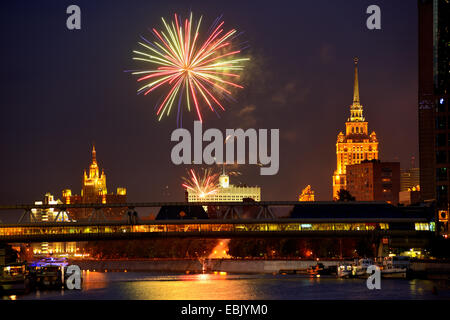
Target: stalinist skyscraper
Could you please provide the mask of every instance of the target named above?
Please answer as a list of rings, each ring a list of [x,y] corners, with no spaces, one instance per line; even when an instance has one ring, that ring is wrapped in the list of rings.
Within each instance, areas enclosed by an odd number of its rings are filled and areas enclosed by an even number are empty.
[[[358,164],[365,160],[378,159],[378,142],[375,131],[368,135],[368,124],[363,116],[363,107],[360,103],[359,92],[358,69],[358,58],[354,58],[354,80],[353,103],[350,107],[350,118],[347,119],[346,126],[346,130],[345,134],[340,132],[337,137],[336,149],[337,161],[337,168],[334,172],[333,179],[333,199],[337,199],[337,192],[341,189],[346,189],[346,166],[352,164]]]

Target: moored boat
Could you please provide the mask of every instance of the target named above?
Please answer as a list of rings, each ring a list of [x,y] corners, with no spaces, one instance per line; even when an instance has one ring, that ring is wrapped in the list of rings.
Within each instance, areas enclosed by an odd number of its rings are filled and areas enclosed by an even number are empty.
[[[307,268],[307,273],[313,276],[329,275],[333,273],[333,270],[336,274],[336,272],[333,268],[327,267],[329,268],[325,267],[322,263],[318,263],[314,266],[311,266]]]
[[[14,262],[1,267],[0,272],[0,291],[7,294],[14,293],[25,293],[29,292],[31,285],[30,279],[29,272],[26,262]]]
[[[47,265],[39,268],[36,273],[37,281],[37,286],[41,289],[58,289],[62,288],[63,284],[63,267],[56,265]]]
[[[337,266],[337,277],[342,278],[348,278],[352,277],[352,273],[353,265],[348,263],[342,263]]]
[[[409,257],[403,256],[395,256],[391,257],[385,257],[383,261],[381,272],[381,276],[384,278],[406,278],[408,272],[410,268],[410,261]]]
[[[367,272],[367,268],[375,263],[373,261],[372,259],[364,258],[363,259],[359,259],[357,263],[352,269],[352,276],[354,277],[365,278],[369,277],[369,274]]]

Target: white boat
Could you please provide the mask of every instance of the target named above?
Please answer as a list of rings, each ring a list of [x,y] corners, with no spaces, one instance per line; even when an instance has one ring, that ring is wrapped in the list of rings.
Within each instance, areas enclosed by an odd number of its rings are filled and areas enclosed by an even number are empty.
[[[339,264],[337,268],[337,277],[342,278],[348,278],[352,277],[352,273],[353,265],[351,264],[345,263],[341,263],[343,264]]]
[[[407,273],[410,267],[410,261],[409,257],[403,256],[395,256],[391,257],[384,257],[383,264],[381,272],[381,276],[384,278],[407,278]]]
[[[363,259],[359,259],[356,265],[357,266],[353,266],[352,271],[352,276],[355,277],[361,277],[366,278],[370,275],[367,272],[367,268],[375,263],[373,261],[372,259],[365,258]]]

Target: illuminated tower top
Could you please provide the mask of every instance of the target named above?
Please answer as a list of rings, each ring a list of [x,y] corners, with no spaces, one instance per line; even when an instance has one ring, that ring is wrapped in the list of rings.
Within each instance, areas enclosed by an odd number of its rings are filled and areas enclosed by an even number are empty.
[[[88,196],[104,195],[107,194],[106,181],[106,176],[103,169],[99,175],[99,167],[96,159],[96,155],[95,144],[92,150],[92,160],[91,164],[89,168],[89,174],[88,176],[85,169],[84,174],[83,183],[81,195]]]
[[[350,117],[347,121],[354,122],[364,122],[365,120],[363,116],[363,107],[360,103],[359,91],[358,70],[358,59],[356,56],[354,59],[354,82],[353,103],[350,107]]]
[[[90,166],[89,173],[89,178],[91,179],[100,177],[99,176],[99,169],[96,158],[96,154],[95,145],[93,145],[92,154],[92,162]],[[102,174],[104,174],[103,172],[102,170]]]

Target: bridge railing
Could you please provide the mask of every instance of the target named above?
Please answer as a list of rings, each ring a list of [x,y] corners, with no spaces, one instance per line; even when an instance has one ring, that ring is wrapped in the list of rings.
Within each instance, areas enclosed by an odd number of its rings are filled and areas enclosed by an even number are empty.
[[[187,208],[200,207],[217,209],[218,217],[225,220],[232,219],[241,219],[245,210],[257,209],[252,214],[255,219],[276,219],[277,217],[274,211],[275,207],[293,207],[297,205],[331,205],[336,208],[343,206],[380,205],[386,206],[386,203],[380,202],[309,202],[287,201],[261,201],[259,202],[251,201],[239,202],[155,202],[123,203],[110,203],[106,204],[100,203],[51,204],[29,204],[7,205],[0,205],[0,211],[23,211],[18,220],[19,223],[30,222],[41,222],[37,213],[51,209],[53,212],[53,222],[61,221],[72,222],[76,220],[72,216],[72,212],[82,209],[87,210],[87,222],[115,220],[106,217],[105,210],[113,210],[122,209],[123,212],[122,219],[130,224],[134,224],[138,223],[139,219],[137,208],[153,208],[172,207]]]

